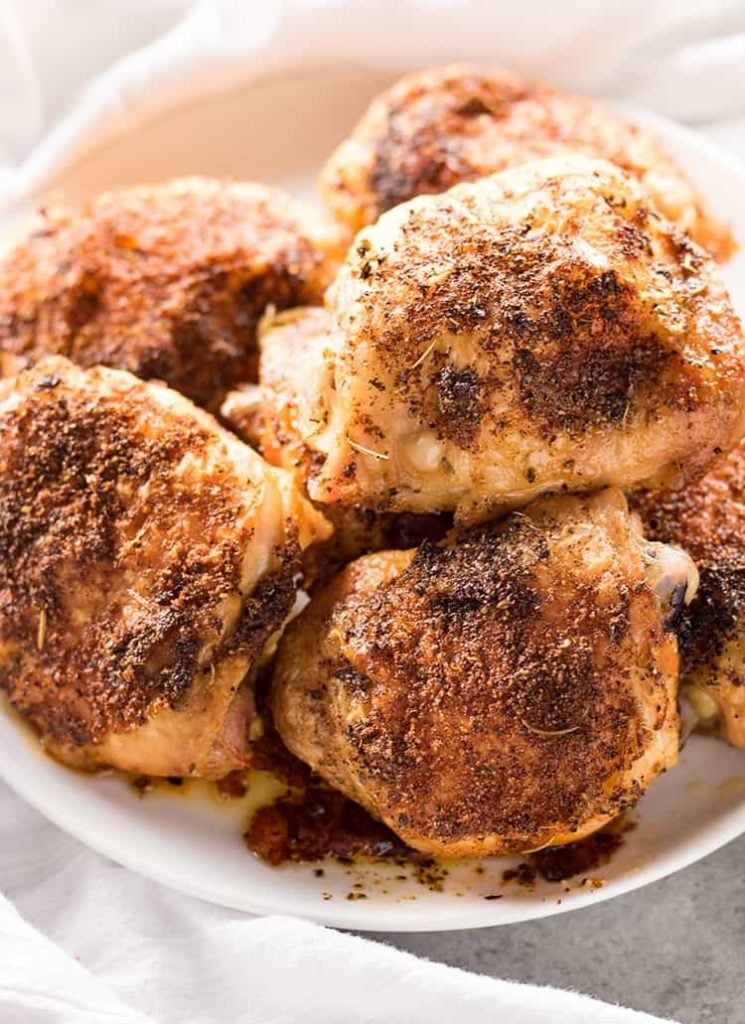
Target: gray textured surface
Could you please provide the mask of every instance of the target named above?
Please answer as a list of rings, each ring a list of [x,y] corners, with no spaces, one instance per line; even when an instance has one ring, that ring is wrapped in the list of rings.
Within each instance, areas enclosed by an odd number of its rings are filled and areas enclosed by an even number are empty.
[[[734,1024],[745,1021],[745,836],[703,861],[671,877],[633,893],[590,908],[540,921],[489,929],[444,933],[368,936],[430,959],[492,976],[569,988],[687,1024]]]

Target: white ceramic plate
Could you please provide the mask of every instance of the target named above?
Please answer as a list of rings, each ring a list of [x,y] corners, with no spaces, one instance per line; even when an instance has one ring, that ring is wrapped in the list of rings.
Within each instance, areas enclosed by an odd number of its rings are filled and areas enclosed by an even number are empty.
[[[338,926],[367,930],[414,931],[467,928],[508,923],[577,908],[638,888],[696,861],[745,831],[745,754],[715,740],[695,736],[685,748],[679,765],[653,785],[636,812],[637,825],[608,865],[589,874],[604,883],[597,887],[578,878],[561,885],[542,882],[531,891],[501,884],[502,872],[513,862],[503,859],[454,866],[437,893],[393,867],[355,868],[327,865],[319,878],[311,865],[272,869],[253,859],[241,842],[242,804],[227,806],[194,794],[156,792],[139,801],[121,779],[87,777],[64,769],[41,754],[34,740],[11,714],[0,714],[0,773],[15,790],[51,820],[92,847],[131,868],[175,888],[220,904],[255,912],[291,913]],[[224,174],[282,185],[297,193],[312,195],[312,180],[321,163],[386,79],[375,73],[328,70],[266,82],[169,113],[92,154],[50,184],[43,197],[77,201],[105,187],[154,180],[185,173]],[[741,166],[691,132],[639,111],[625,111],[660,134],[745,243],[745,173]],[[745,309],[745,257],[740,256],[724,272],[740,310]],[[365,899],[348,898],[363,891]]]

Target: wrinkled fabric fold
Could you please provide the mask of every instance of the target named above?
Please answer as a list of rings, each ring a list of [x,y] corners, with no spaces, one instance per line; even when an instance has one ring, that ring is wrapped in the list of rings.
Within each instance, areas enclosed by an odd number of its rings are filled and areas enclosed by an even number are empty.
[[[0,896],[0,1020],[5,1024],[281,1024],[445,1024],[461,1018],[472,1024],[642,1024],[651,1024],[656,1018],[607,1005],[582,995],[483,977],[419,959],[383,945],[286,917],[258,918],[200,902],[146,880],[92,852],[45,820],[0,784],[0,874],[5,892],[24,916]]]
[[[664,114],[694,123],[732,119],[745,113],[740,70],[745,60],[745,11],[736,0],[722,0],[715,6],[696,0],[658,4],[612,0],[601,9],[589,0],[550,6],[539,0],[498,8],[487,0],[472,0],[466,13],[460,0],[388,0],[372,5],[356,0],[256,0],[249,7],[238,0],[161,0],[123,5],[114,0],[78,4],[73,26],[60,6],[44,0],[40,10],[19,0],[8,0],[0,21],[0,74],[4,100],[0,114],[0,213],[98,146],[193,98],[227,91],[271,75],[337,62],[375,67],[394,73],[405,67],[457,60],[507,65],[566,87],[637,102]],[[67,98],[46,70],[50,54],[59,72],[72,65],[76,72],[65,75]],[[112,64],[102,70],[98,57],[102,35]],[[111,25],[117,25],[119,49],[113,43]],[[132,51],[133,39],[146,40]]]

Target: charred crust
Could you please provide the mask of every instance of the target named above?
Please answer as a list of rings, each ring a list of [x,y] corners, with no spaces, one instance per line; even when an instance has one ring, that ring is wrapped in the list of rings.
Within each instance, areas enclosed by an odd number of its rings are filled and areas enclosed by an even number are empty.
[[[664,374],[675,356],[656,333],[650,333],[642,318],[633,288],[620,282],[613,269],[598,274],[578,262],[565,268],[565,272],[546,281],[537,276],[533,284],[525,281],[524,306],[517,299],[510,308],[508,321],[515,343],[513,365],[520,401],[527,414],[547,435],[560,430],[575,436],[594,426],[618,424],[641,404],[653,386],[658,399],[674,404],[680,400],[675,387],[665,387]]]
[[[340,216],[358,229],[392,207],[421,194],[442,192],[460,182],[471,181],[538,159],[571,153],[610,160],[641,183],[651,200],[653,208],[680,225],[719,260],[726,260],[737,248],[731,232],[708,211],[698,191],[654,138],[594,102],[506,72],[481,73],[467,66],[449,66],[406,76],[375,101],[352,134],[354,148],[342,145],[327,166],[323,176],[327,197]],[[642,240],[630,226],[625,232],[631,245]]]
[[[441,198],[437,205],[412,209],[400,228],[374,294],[361,294],[350,333],[372,345],[384,375],[394,383],[396,400],[405,403],[411,415],[463,449],[479,443],[482,427],[498,435],[503,426],[526,429],[550,442],[558,433],[580,438],[593,428],[634,426],[639,419],[697,412],[706,393],[708,378],[687,361],[677,333],[669,330],[665,316],[686,320],[691,331],[704,313],[705,302],[717,303],[716,287],[709,281],[710,263],[698,248],[680,240],[672,228],[655,228],[654,237],[624,219],[637,214],[607,207],[602,199],[624,191],[617,180],[588,185],[606,236],[610,259],[620,244],[623,271],[589,261],[563,237],[528,219],[526,223],[502,223],[509,215],[509,195],[494,191],[499,217],[491,224],[478,206],[476,191]],[[642,300],[635,277],[640,270],[653,282],[655,274],[667,274],[663,291],[670,311],[664,314]],[[360,406],[354,414],[370,436],[381,427]],[[541,185],[552,205],[562,184],[549,179]],[[473,351],[472,363],[460,367],[450,352]],[[440,253],[437,277],[432,281],[431,249]],[[506,410],[499,422],[486,414],[495,404]],[[633,234],[619,242],[614,235],[627,229]],[[402,294],[407,296],[405,319],[400,312]],[[699,290],[690,292],[690,275]],[[654,259],[647,253],[654,243]]]
[[[682,621],[678,627],[681,638],[681,648],[686,670],[711,670],[721,655],[726,644],[740,629],[741,616],[745,602],[745,565],[738,567],[702,567],[699,572],[699,588],[695,602],[684,611]],[[716,676],[711,680],[716,685]]]

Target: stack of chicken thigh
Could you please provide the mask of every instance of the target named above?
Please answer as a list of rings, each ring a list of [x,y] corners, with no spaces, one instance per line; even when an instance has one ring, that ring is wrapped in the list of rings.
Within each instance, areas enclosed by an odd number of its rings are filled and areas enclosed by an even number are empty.
[[[324,213],[262,185],[193,178],[106,193],[79,210],[47,207],[7,249],[0,272],[0,686],[52,755],[71,767],[214,779],[251,765],[253,744],[267,724],[324,782],[363,806],[415,850],[454,857],[510,853],[570,843],[596,831],[629,807],[679,756],[683,700],[700,727],[745,747],[745,337],[717,267],[736,250],[732,235],[656,140],[595,104],[506,73],[449,66],[407,76],[378,97],[320,174]],[[257,704],[258,676],[270,680],[266,699]],[[292,616],[300,588],[310,601]]]

